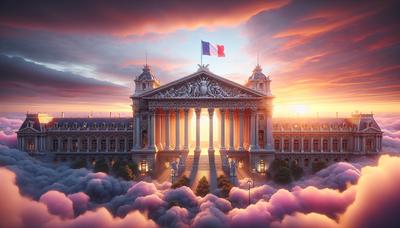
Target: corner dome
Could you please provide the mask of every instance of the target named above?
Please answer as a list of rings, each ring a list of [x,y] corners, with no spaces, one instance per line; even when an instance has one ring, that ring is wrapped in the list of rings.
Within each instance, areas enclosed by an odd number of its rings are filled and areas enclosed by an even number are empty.
[[[268,80],[266,75],[262,72],[262,69],[260,65],[258,63],[255,69],[254,69],[252,74],[249,78],[249,80]]]
[[[139,75],[137,79],[141,81],[152,81],[150,80],[158,81],[156,77],[151,70],[150,66],[146,64],[143,69],[143,72]]]

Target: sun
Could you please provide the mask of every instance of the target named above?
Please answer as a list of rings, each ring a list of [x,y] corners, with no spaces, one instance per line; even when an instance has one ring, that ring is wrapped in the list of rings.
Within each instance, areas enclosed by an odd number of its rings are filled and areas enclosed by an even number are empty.
[[[294,112],[298,115],[304,115],[308,113],[309,112],[309,108],[305,105],[299,104],[295,104],[297,105],[293,105],[292,108],[293,112]]]

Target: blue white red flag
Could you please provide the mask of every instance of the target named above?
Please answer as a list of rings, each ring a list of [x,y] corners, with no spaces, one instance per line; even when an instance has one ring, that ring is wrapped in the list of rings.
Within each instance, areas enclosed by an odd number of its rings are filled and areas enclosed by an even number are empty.
[[[209,42],[204,41],[200,41],[202,42],[202,55],[216,56],[219,57],[225,57],[224,49],[224,45],[216,45]]]

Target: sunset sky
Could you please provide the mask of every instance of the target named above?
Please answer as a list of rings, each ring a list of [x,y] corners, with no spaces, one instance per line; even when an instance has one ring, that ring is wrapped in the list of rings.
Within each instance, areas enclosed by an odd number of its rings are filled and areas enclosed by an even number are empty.
[[[149,64],[163,84],[195,72],[200,61],[200,40],[225,45],[226,58],[204,57],[203,62],[209,64],[212,72],[243,84],[256,65],[258,52],[264,73],[270,75],[272,80],[272,91],[275,96],[275,116],[316,116],[317,111],[322,115],[335,115],[335,111],[346,115],[356,110],[363,112],[400,112],[400,55],[399,2],[391,1],[313,1],[202,1],[146,1],[142,3],[122,2],[110,5],[102,1],[69,1],[61,4],[57,1],[28,2],[4,1],[0,4],[0,113],[46,112],[51,113],[65,112],[70,113],[108,112],[129,114],[134,77],[141,73],[147,51]]]

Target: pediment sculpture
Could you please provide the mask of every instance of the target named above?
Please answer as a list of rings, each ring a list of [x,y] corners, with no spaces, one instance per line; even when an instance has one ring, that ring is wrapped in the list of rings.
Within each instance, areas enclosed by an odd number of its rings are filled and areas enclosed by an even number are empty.
[[[155,97],[160,98],[187,98],[196,97],[203,98],[201,97],[212,98],[222,98],[233,97],[237,98],[244,97],[251,97],[251,95],[245,92],[241,89],[237,87],[223,85],[216,81],[211,79],[207,76],[203,76],[195,80],[190,81],[180,85],[166,89],[157,93],[156,93]]]

